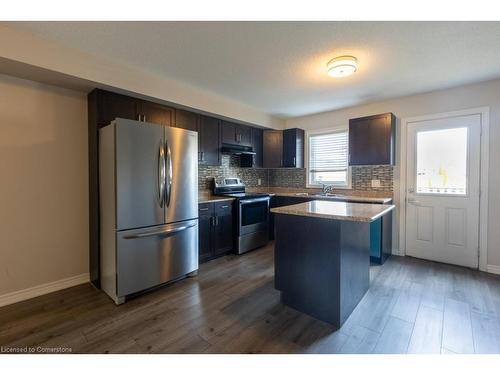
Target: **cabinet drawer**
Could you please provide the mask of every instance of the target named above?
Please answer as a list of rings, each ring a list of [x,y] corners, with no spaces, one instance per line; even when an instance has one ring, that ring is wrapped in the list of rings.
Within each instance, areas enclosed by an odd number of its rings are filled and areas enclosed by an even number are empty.
[[[214,212],[214,203],[200,203],[198,212],[200,217],[209,216],[213,216]]]
[[[232,201],[223,201],[221,202],[216,202],[215,205],[215,212],[217,216],[221,216],[228,215],[232,214]]]

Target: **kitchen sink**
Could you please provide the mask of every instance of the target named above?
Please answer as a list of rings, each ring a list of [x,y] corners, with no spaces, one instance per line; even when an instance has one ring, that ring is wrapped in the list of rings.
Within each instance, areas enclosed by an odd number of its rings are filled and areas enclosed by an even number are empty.
[[[336,197],[341,198],[344,196],[340,194],[330,193],[316,193],[302,192],[300,193],[295,193],[296,196],[302,196],[321,197]]]

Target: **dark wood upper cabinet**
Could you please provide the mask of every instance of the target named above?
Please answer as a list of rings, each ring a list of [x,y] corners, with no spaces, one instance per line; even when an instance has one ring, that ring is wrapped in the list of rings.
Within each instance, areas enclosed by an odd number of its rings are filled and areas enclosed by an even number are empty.
[[[396,120],[395,116],[391,113],[382,114],[353,119],[349,120],[349,165],[394,165],[395,161],[395,142]]]
[[[251,146],[252,144],[251,127],[230,122],[226,121],[222,121],[222,143],[245,146]]]
[[[226,121],[222,121],[221,138],[222,143],[233,144],[237,143],[236,126],[238,126],[234,123],[233,123]]]
[[[258,128],[253,128],[251,129],[252,139],[252,148],[255,153],[253,157],[253,166],[258,168],[262,168],[263,166],[263,130]]]
[[[283,132],[279,130],[264,130],[263,135],[263,164],[264,168],[278,168],[282,167],[283,157]]]
[[[108,125],[116,118],[137,119],[137,114],[136,99],[131,97],[97,89],[90,94],[89,93],[89,98],[93,98],[96,102],[96,106],[95,110],[98,127],[102,127]]]
[[[174,124],[175,110],[173,109],[157,103],[145,101],[137,101],[137,119],[141,121],[167,126],[171,126]]]
[[[204,165],[219,166],[221,165],[221,124],[221,120],[208,116],[200,115],[199,120],[199,163]]]
[[[237,128],[237,132],[239,135],[239,144],[245,146],[252,146],[252,137],[251,133],[252,129],[250,126],[242,125],[238,125]]]
[[[304,168],[304,129],[293,128],[282,131],[276,130],[265,130],[263,134],[263,166],[266,168],[279,168],[283,167],[290,168]]]
[[[290,129],[283,130],[283,162],[282,166],[288,168],[304,168],[304,141],[305,133],[303,129],[294,128]]]
[[[180,128],[193,131],[198,131],[198,125],[199,115],[195,113],[191,112],[185,110],[177,109],[175,115],[175,122],[174,126]]]

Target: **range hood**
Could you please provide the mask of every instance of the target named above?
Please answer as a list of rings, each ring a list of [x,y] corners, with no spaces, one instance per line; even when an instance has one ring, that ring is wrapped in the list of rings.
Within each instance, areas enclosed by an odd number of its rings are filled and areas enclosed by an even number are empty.
[[[250,146],[243,146],[224,143],[222,143],[221,150],[222,153],[236,155],[254,155],[256,154]]]

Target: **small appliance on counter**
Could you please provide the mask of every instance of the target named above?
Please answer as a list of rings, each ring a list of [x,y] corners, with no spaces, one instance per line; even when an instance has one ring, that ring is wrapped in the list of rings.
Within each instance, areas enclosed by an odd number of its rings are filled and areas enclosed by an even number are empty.
[[[197,132],[124,119],[117,119],[99,130],[100,248],[100,264],[101,288],[119,305],[129,296],[194,273],[198,270],[198,191]]]
[[[245,186],[239,178],[214,178],[213,183],[213,194],[215,195],[232,197],[236,199],[235,210],[236,226],[235,239],[235,249],[236,253],[241,254],[256,248],[266,245],[269,240],[269,216],[270,195],[263,193],[247,193]]]

